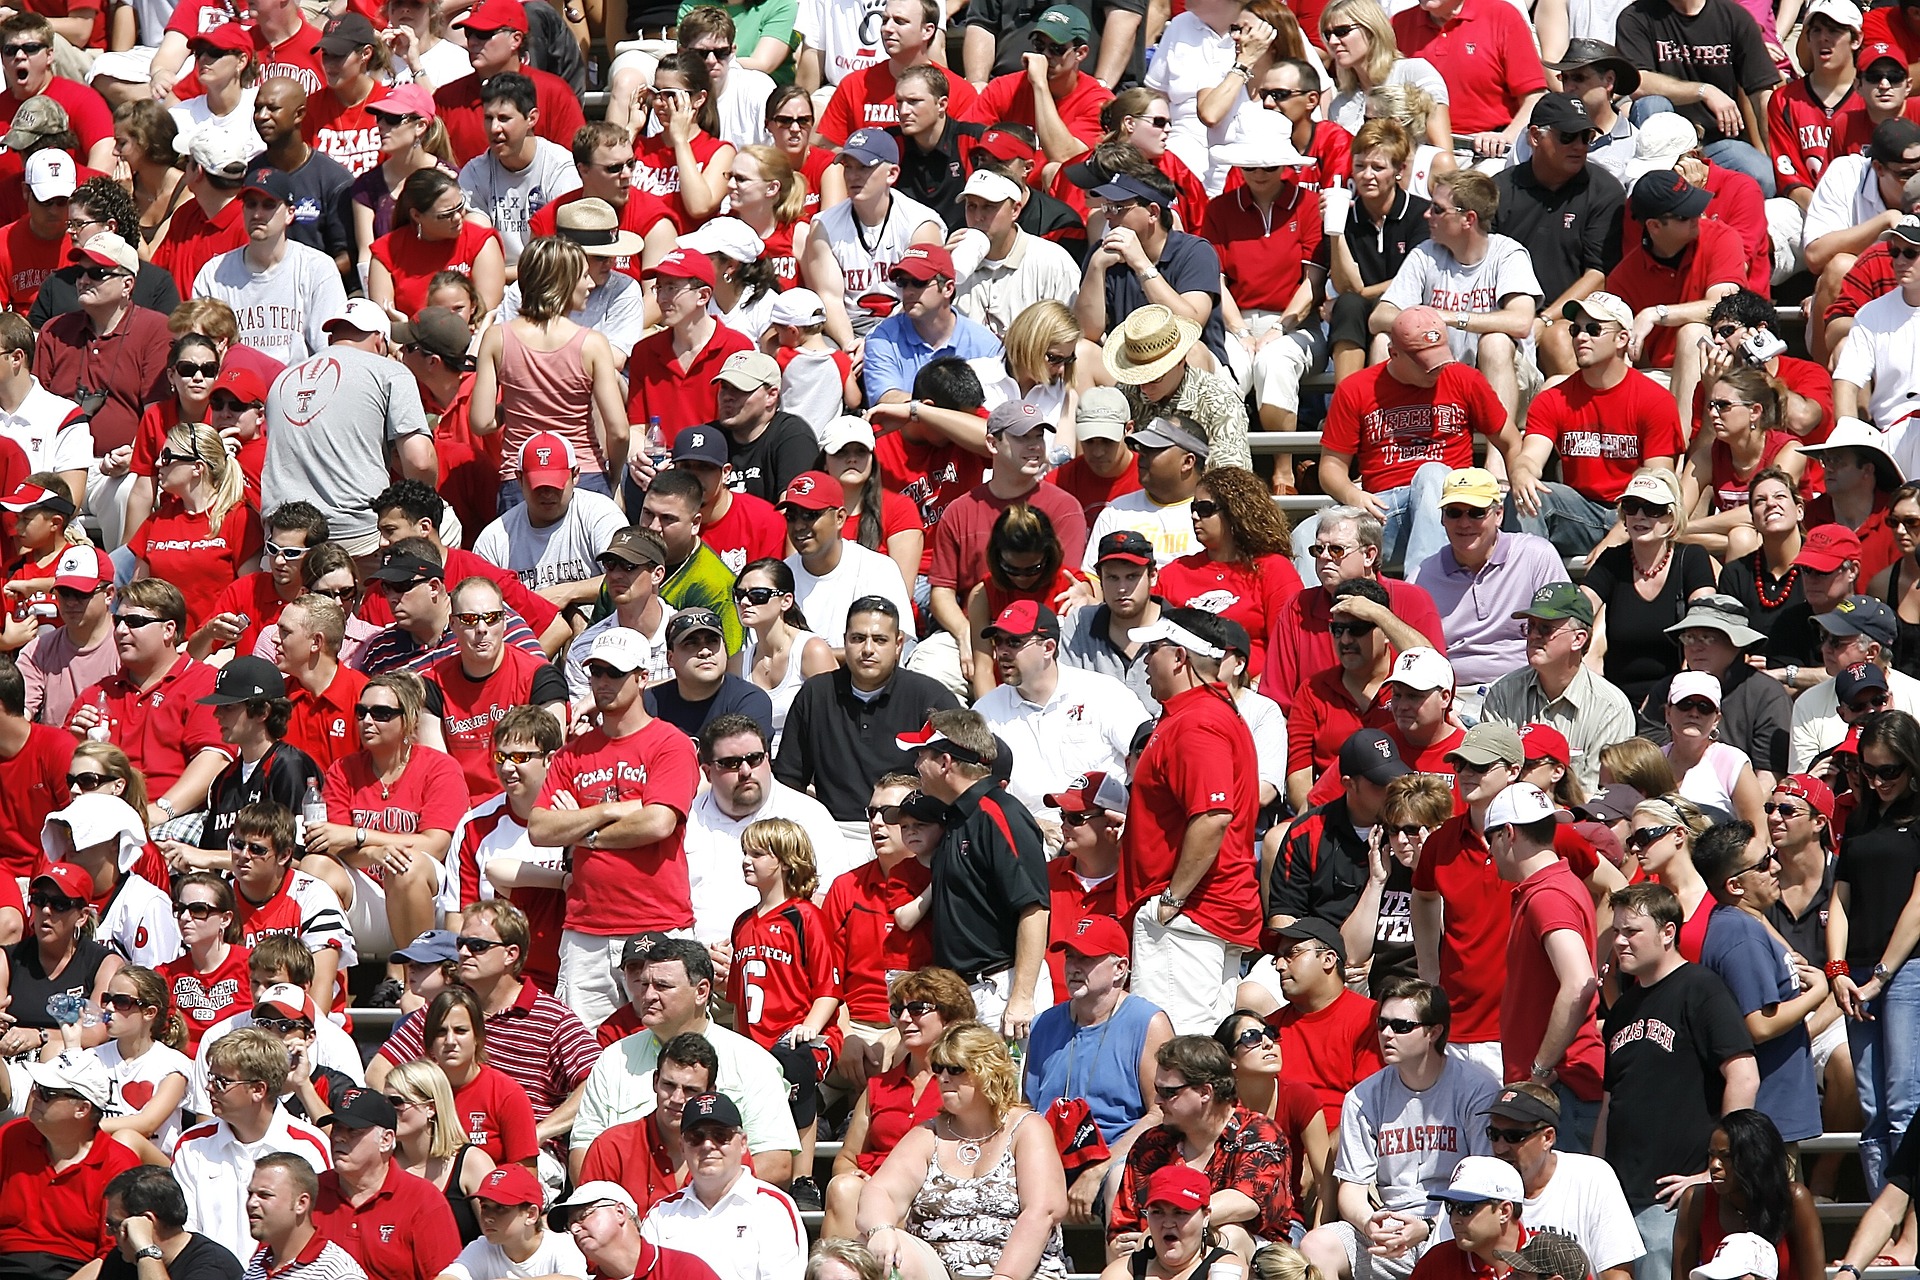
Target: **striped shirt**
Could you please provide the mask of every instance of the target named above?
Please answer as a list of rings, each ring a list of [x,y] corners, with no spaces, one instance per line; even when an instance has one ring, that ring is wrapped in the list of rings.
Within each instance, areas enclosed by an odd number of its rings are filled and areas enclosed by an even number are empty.
[[[448,628],[434,645],[426,646],[397,624],[386,627],[368,641],[358,658],[358,669],[371,676],[394,670],[407,670],[424,676],[428,669],[456,652],[456,639],[450,620]],[[521,649],[545,660],[538,638],[518,612],[508,606],[504,643]]]
[[[601,1053],[601,1047],[571,1009],[530,982],[523,982],[518,998],[502,1012],[486,1014],[487,1063],[524,1088],[533,1106],[536,1121],[541,1121],[587,1079]],[[416,1011],[402,1019],[378,1053],[395,1066],[424,1057],[424,1011]]]
[[[358,1263],[343,1248],[316,1232],[305,1247],[290,1261],[284,1264],[276,1264],[267,1245],[263,1244],[255,1251],[242,1274],[241,1280],[367,1280],[366,1274]]]

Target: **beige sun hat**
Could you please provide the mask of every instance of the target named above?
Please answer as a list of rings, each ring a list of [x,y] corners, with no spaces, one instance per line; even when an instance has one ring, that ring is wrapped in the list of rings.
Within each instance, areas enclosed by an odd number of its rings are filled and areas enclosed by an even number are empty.
[[[1134,385],[1150,382],[1164,375],[1181,362],[1201,334],[1201,327],[1192,321],[1176,315],[1165,305],[1151,304],[1136,309],[1105,339],[1103,355],[1105,366],[1119,384]]]

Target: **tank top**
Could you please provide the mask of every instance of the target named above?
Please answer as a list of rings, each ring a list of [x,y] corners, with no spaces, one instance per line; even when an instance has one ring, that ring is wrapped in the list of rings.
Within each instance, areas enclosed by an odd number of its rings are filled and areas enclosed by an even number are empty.
[[[1012,1138],[1033,1113],[1022,1115],[1009,1132],[1003,1151],[991,1170],[971,1178],[954,1177],[941,1168],[937,1143],[921,1187],[916,1191],[908,1212],[906,1230],[932,1247],[951,1276],[971,1278],[990,1276],[1022,1210],[1015,1173]],[[1066,1274],[1061,1231],[1056,1224],[1034,1274],[1059,1280]]]
[[[1035,1106],[1044,1107],[1059,1097],[1084,1098],[1107,1143],[1113,1143],[1145,1113],[1146,1105],[1140,1095],[1139,1066],[1147,1033],[1158,1007],[1144,998],[1127,995],[1105,1021],[1083,1028],[1074,1023],[1067,1004],[1056,1006],[1060,1016],[1043,1014],[1032,1027],[1027,1057],[1030,1073],[1028,1098]]]
[[[56,993],[70,993],[86,999],[95,988],[99,968],[113,952],[100,943],[85,939],[77,941],[75,953],[56,979],[49,977],[41,966],[38,943],[31,935],[6,950],[11,966],[10,994],[12,998],[8,1011],[21,1027],[53,1029],[57,1024],[47,1010],[47,1000]]]
[[[501,326],[503,341],[501,366],[502,478],[510,480],[517,476],[522,448],[531,437],[543,431],[555,432],[568,440],[582,469],[605,470],[591,427],[592,379],[584,367],[582,349],[588,330],[580,325],[564,346],[551,352],[541,352],[525,344],[510,323]]]
[[[1774,457],[1794,438],[1784,431],[1770,430],[1765,433],[1760,461],[1746,480],[1739,479],[1736,474],[1730,450],[1724,443],[1716,440],[1710,448],[1711,468],[1712,508],[1714,513],[1745,509],[1748,503],[1748,492],[1751,475],[1773,464]]]
[[[1890,568],[1889,583],[1885,602],[1895,610],[1897,629],[1893,652],[1893,666],[1904,673],[1920,670],[1920,623],[1909,622],[1898,617],[1898,604],[1902,587],[1902,577],[1912,562],[1911,555],[1902,555]]]
[[[1210,1280],[1213,1267],[1224,1260],[1232,1263],[1228,1273],[1244,1276],[1244,1269],[1229,1249],[1215,1247],[1206,1254],[1195,1269],[1186,1276],[1184,1280]],[[1155,1256],[1150,1250],[1142,1249],[1131,1255],[1129,1262],[1130,1273],[1134,1280],[1146,1280],[1149,1267]]]
[[[809,631],[797,631],[788,650],[786,667],[778,683],[767,691],[772,702],[773,714],[772,727],[774,738],[773,748],[777,751],[785,720],[792,703],[804,680],[801,658],[804,647],[816,634]],[[757,653],[757,638],[749,628],[743,651],[742,668],[750,673]]]
[[[1712,1258],[1727,1233],[1720,1220],[1720,1202],[1716,1188],[1709,1182],[1701,1186],[1700,1228],[1698,1256],[1703,1262]],[[1784,1235],[1775,1244],[1780,1276],[1792,1276],[1792,1260],[1789,1240]]]
[[[898,307],[899,297],[887,278],[911,244],[914,229],[928,220],[944,225],[933,209],[893,191],[882,225],[871,229],[859,224],[851,199],[819,213],[812,234],[823,235],[845,277],[845,304],[856,335],[864,337]]]
[[[444,1192],[463,1245],[470,1244],[483,1234],[470,1197],[462,1191],[462,1177],[464,1160],[477,1148],[469,1142],[458,1148],[449,1172]]]
[[[798,282],[797,258],[794,252],[794,238],[797,222],[777,222],[771,232],[763,238],[762,260],[767,262],[773,267],[781,290],[792,289]]]
[[[1730,822],[1735,818],[1733,794],[1742,766],[1751,763],[1743,751],[1726,743],[1711,742],[1699,761],[1679,781],[1677,793],[1692,802],[1714,823]],[[1671,743],[1661,747],[1662,754],[1671,758]]]

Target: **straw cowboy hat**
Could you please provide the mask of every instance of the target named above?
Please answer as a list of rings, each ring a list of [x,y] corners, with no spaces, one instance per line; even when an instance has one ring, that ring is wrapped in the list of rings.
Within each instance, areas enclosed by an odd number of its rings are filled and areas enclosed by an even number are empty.
[[[1201,335],[1201,327],[1190,320],[1177,316],[1165,305],[1151,304],[1134,310],[1105,340],[1103,356],[1106,367],[1119,384],[1136,385],[1156,380],[1178,365]]]

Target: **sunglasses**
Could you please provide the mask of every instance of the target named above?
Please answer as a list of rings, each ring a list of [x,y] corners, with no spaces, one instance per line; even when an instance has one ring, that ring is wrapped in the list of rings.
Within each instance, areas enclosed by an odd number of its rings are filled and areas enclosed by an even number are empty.
[[[94,596],[104,594],[111,589],[111,583],[104,583],[90,590],[81,590],[73,588],[56,586],[55,591],[56,598],[62,603],[83,604]]]
[[[1631,497],[1622,497],[1617,504],[1617,508],[1621,515],[1627,517],[1665,518],[1671,511],[1672,503],[1658,504]]]
[[[1390,1030],[1397,1034],[1408,1034],[1428,1024],[1415,1019],[1395,1018],[1382,1016],[1376,1018],[1376,1026],[1378,1030]]]
[[[1067,52],[1071,46],[1062,45],[1035,34],[1031,40],[1031,47],[1033,51],[1050,58],[1059,56]]]
[[[1077,354],[1058,355],[1049,351],[1044,357],[1046,364],[1050,367],[1069,369],[1073,368],[1077,362]]]
[[[242,401],[236,397],[223,394],[212,397],[210,407],[213,411],[223,413],[240,413],[256,406],[253,403]]]
[[[929,1071],[935,1078],[958,1078],[968,1073],[968,1067],[959,1064],[929,1063]]]
[[[454,613],[453,617],[460,624],[467,627],[500,625],[505,619],[506,613],[505,609],[487,611]]]
[[[1608,331],[1608,322],[1590,320],[1583,322],[1568,322],[1569,333],[1578,336],[1599,337]]]
[[[102,773],[69,774],[66,780],[71,790],[88,792],[105,786],[117,780],[114,776]]]
[[[496,750],[492,754],[493,763],[497,765],[506,763],[510,761],[517,766],[523,766],[544,758],[546,753],[538,750]]]
[[[1207,500],[1195,499],[1190,501],[1190,510],[1193,518],[1211,518],[1219,514],[1222,509],[1222,504],[1214,500]]]
[[[8,57],[25,56],[35,56],[51,48],[49,44],[37,41],[8,44],[0,47],[0,52]]]
[[[508,945],[502,941],[471,936],[463,935],[456,938],[456,949],[474,955],[482,955],[496,948]]]
[[[140,999],[136,996],[109,992],[101,997],[101,1002],[116,1012],[129,1013],[137,1009],[157,1007]]]
[[[1490,1141],[1504,1143],[1511,1146],[1520,1144],[1543,1130],[1544,1126],[1539,1126],[1523,1129],[1514,1129],[1489,1125],[1485,1130]]]
[[[898,825],[902,814],[902,809],[900,805],[892,805],[876,806],[870,805],[865,807],[865,812],[869,822],[877,818],[887,825]]]
[[[1630,833],[1624,843],[1627,849],[1636,852],[1642,852],[1655,843],[1671,834],[1679,828],[1672,824],[1665,824],[1637,829]]]
[[[404,713],[401,708],[388,706],[371,706],[364,704],[357,704],[352,708],[355,720],[370,719],[382,725],[400,719]]]
[[[1025,578],[1037,576],[1044,572],[1045,564],[1023,565],[1013,565],[1002,559],[999,563],[999,567],[1005,576]]]
[[[763,749],[738,755],[724,756],[716,756],[712,762],[719,769],[726,772],[735,772],[744,767],[757,768],[768,759],[768,753]]]
[[[271,857],[273,852],[268,846],[257,841],[230,838],[226,844],[231,855],[242,855],[262,858]]]
[[[126,628],[130,631],[137,631],[149,626],[167,621],[167,619],[152,616],[122,613],[115,615],[115,623]]]
[[[1735,324],[1722,324],[1714,329],[1714,336],[1721,341],[1724,342],[1730,339],[1739,332],[1742,326]]]
[[[1910,261],[1920,257],[1920,247],[1903,247],[1897,248],[1889,247],[1889,257],[1901,261]]]
[[[1330,622],[1328,626],[1329,634],[1336,638],[1346,637],[1353,638],[1361,638],[1371,634],[1377,629],[1375,624],[1367,622]]]
[[[314,594],[321,595],[339,601],[348,601],[358,596],[358,587],[349,585],[344,587],[330,588],[313,587],[308,589]]]
[[[1425,828],[1419,824],[1383,824],[1383,831],[1390,837],[1396,836],[1410,839],[1419,837]]]
[[[1143,121],[1163,130],[1169,128],[1172,122],[1170,116],[1154,116],[1138,115],[1130,118]]]
[[[244,1082],[216,1074],[211,1074],[206,1078],[210,1094],[221,1094]]]
[[[1309,555],[1317,559],[1323,557],[1337,562],[1344,559],[1355,551],[1357,547],[1323,543],[1315,543],[1308,546]]]
[[[197,377],[209,379],[217,377],[221,368],[220,362],[196,362],[181,360],[174,363],[172,367],[174,373],[181,378],[190,378]]]
[[[1770,816],[1778,814],[1783,820],[1791,821],[1804,813],[1811,813],[1810,808],[1789,803],[1781,802],[1768,802],[1763,807],[1765,813]]]
[[[1260,1045],[1273,1042],[1273,1033],[1264,1025],[1255,1025],[1243,1030],[1233,1041],[1232,1052],[1237,1054]]]
[[[1359,24],[1345,24],[1326,28],[1323,33],[1324,37],[1336,39],[1344,39],[1354,31],[1363,29]]]
[[[287,562],[291,562],[301,559],[307,553],[308,547],[284,547],[269,541],[265,545],[265,554],[270,558]]]
[[[408,1106],[417,1105],[413,1100],[396,1095],[383,1095],[386,1101],[397,1110]]]
[[[47,1102],[63,1101],[76,1102],[87,1102],[85,1096],[74,1090],[48,1088],[38,1084],[33,1084],[30,1091],[36,1093]]]
[[[1492,509],[1491,507],[1477,507],[1454,505],[1442,507],[1442,516],[1444,520],[1451,521],[1465,520],[1476,521],[1484,520]]]
[[[1571,132],[1557,129],[1553,131],[1562,146],[1569,146],[1578,144],[1591,145],[1596,136],[1596,132],[1592,130]]]
[[[1877,766],[1866,764],[1863,760],[1858,767],[1859,772],[1867,777],[1882,781],[1891,781],[1905,775],[1908,771],[1904,763],[1895,763]]]
[[[1870,85],[1886,86],[1903,82],[1909,78],[1909,73],[1905,70],[1894,70],[1866,71],[1860,73],[1860,78]]]
[[[781,593],[770,587],[758,586],[757,587],[737,588],[734,594],[737,602],[758,606],[768,603]]]
[[[1483,1201],[1451,1201],[1445,1201],[1445,1213],[1451,1218],[1466,1218],[1470,1217],[1484,1207],[1489,1202]]]
[[[1866,695],[1849,703],[1849,708],[1857,713],[1885,709],[1889,703],[1889,694],[1882,692]]]
[[[915,1017],[921,1017],[936,1011],[938,1007],[934,1002],[922,1000],[892,1003],[889,1007],[891,1016],[897,1020],[903,1013]]]
[[[1297,97],[1306,97],[1314,90],[1273,88],[1261,90],[1260,95],[1265,102],[1283,103]]]
[[[1742,875],[1754,872],[1764,872],[1778,864],[1778,857],[1772,850],[1768,850],[1754,863],[1741,869],[1736,875]]]
[[[106,268],[95,265],[82,266],[77,276],[82,280],[103,281],[131,278],[132,273],[121,270]]]
[[[1671,704],[1676,710],[1686,714],[1697,716],[1708,716],[1716,713],[1719,709],[1708,700],[1696,698],[1688,698]]]
[[[1062,821],[1064,825],[1077,828],[1085,825],[1092,821],[1094,815],[1092,811],[1062,811]]]
[[[1174,1086],[1155,1086],[1154,1091],[1157,1100],[1162,1103],[1170,1102],[1184,1091],[1194,1087],[1190,1081]]]
[[[775,116],[768,118],[768,124],[788,128],[799,128],[811,126],[814,121],[811,115],[803,116]]]
[[[605,662],[590,662],[583,665],[589,679],[618,680],[627,678],[630,673],[621,670]]]
[[[275,1035],[284,1035],[295,1032],[311,1035],[314,1029],[312,1023],[305,1019],[286,1019],[255,1017],[252,1021],[252,1025]]]
[[[202,460],[198,455],[190,453],[180,453],[169,450],[163,450],[158,457],[158,462],[162,467],[177,464],[184,464],[189,465],[198,463]]]
[[[223,910],[215,904],[204,902],[187,902],[177,901],[173,904],[173,913],[176,917],[184,915],[198,921],[205,920]]]
[[[1714,399],[1706,402],[1707,409],[1714,413],[1723,415],[1737,408],[1752,408],[1748,402],[1734,401],[1723,399]]]
[[[29,895],[28,902],[33,908],[44,908],[57,913],[77,910],[86,905],[85,900],[70,898],[58,894],[39,891]]]

